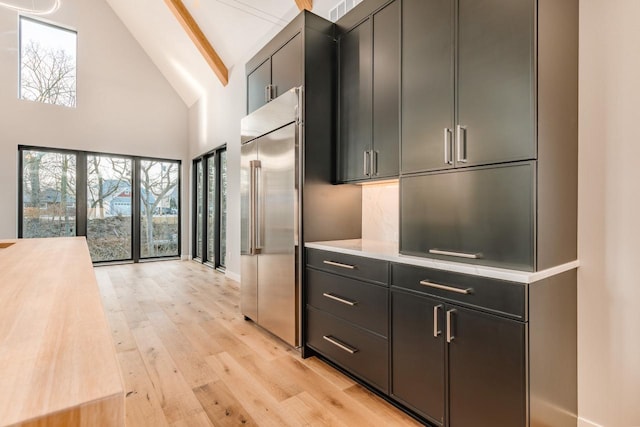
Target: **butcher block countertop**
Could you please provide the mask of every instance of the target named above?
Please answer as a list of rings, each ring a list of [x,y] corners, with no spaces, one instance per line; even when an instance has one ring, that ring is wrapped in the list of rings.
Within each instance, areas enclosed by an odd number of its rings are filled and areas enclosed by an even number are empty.
[[[0,426],[124,426],[124,389],[112,339],[102,304],[86,242],[83,237],[68,238],[0,240]]]

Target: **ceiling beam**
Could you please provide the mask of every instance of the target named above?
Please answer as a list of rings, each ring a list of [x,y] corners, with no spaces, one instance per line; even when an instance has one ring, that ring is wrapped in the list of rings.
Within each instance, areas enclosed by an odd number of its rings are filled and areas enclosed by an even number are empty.
[[[228,84],[228,70],[198,25],[181,0],[165,0],[165,2],[185,31],[216,75],[224,87]]]
[[[313,7],[313,0],[295,0],[296,3],[300,11],[301,11],[305,9],[311,11]]]

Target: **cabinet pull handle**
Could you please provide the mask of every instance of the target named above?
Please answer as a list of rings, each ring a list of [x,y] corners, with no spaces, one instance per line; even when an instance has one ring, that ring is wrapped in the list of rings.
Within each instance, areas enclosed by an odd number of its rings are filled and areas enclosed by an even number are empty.
[[[449,165],[453,164],[452,155],[452,132],[450,129],[446,128],[444,130],[444,163]]]
[[[270,85],[270,100],[275,100],[273,99],[277,98],[277,86],[275,85]]]
[[[339,348],[350,354],[354,354],[360,351],[356,348],[348,345],[344,343],[330,335],[325,335],[324,334],[323,339],[329,342]]]
[[[467,253],[448,251],[436,249],[430,249],[428,252],[431,254],[444,255],[470,259],[477,259],[482,258],[482,253]]]
[[[265,103],[268,103],[270,101],[269,98],[269,85],[266,85],[264,91],[264,97]]]
[[[469,288],[465,289],[457,288],[444,285],[431,282],[427,280],[419,281],[420,285],[421,285],[433,288],[435,288],[456,293],[468,295],[473,293],[473,288]]]
[[[457,162],[462,163],[467,163],[467,143],[466,138],[467,136],[466,131],[466,127],[459,125],[458,124],[456,130],[457,136],[456,134],[457,144]]]
[[[452,330],[454,325],[453,322],[453,314],[457,311],[454,309],[450,310],[448,310],[446,314],[446,324],[447,332],[446,339],[447,343],[451,343],[455,338],[455,335],[454,335]]]
[[[377,176],[378,174],[378,151],[374,150],[371,150],[372,156],[371,154],[372,160],[372,164],[371,168],[372,172],[371,176]]]
[[[438,326],[439,320],[439,310],[443,308],[443,305],[436,305],[438,306],[434,306],[433,313],[433,322],[434,326],[433,331],[433,335],[434,337],[438,337],[441,333],[442,332],[439,328]]]
[[[357,267],[354,265],[345,264],[337,262],[326,260],[324,260],[323,263],[329,265],[342,268],[353,270]]]
[[[352,301],[335,295],[330,293],[323,293],[323,296],[327,298],[331,299],[346,305],[353,306],[357,305],[357,301]]]
[[[370,176],[370,151],[365,149],[364,153],[363,164],[363,171],[365,176]]]

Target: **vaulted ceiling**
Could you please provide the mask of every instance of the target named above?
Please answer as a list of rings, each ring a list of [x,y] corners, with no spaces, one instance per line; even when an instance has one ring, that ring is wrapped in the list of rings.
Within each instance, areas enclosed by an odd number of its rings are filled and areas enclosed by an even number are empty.
[[[165,2],[157,0],[106,0],[189,107],[196,102],[207,89],[213,85],[221,85],[220,81]],[[183,0],[185,6],[230,73],[235,69],[244,72],[244,65],[247,59],[299,13],[298,3],[309,4],[308,0]],[[324,17],[328,17],[328,11],[340,0],[313,0],[312,5],[314,13]]]

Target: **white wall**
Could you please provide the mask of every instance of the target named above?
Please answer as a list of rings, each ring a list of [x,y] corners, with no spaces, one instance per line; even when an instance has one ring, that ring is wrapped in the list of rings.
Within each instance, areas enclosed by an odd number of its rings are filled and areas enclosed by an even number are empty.
[[[578,295],[579,414],[584,420],[582,426],[598,425],[616,427],[640,426],[640,276],[637,271],[640,260],[640,170],[636,164],[640,156],[640,44],[640,0],[581,0],[580,5],[580,63],[579,218],[579,257],[580,261]]]
[[[17,237],[17,148],[18,144],[100,151],[121,154],[150,156],[188,161],[188,109],[104,0],[64,0],[60,10],[46,19],[78,31],[77,74],[77,109],[18,100],[18,18],[16,13],[0,7],[0,195],[0,238]],[[186,202],[188,179],[183,179],[183,199]],[[183,229],[183,248],[188,243],[188,233]]]

